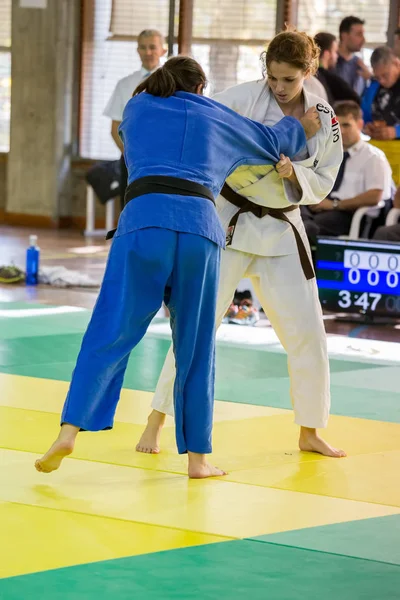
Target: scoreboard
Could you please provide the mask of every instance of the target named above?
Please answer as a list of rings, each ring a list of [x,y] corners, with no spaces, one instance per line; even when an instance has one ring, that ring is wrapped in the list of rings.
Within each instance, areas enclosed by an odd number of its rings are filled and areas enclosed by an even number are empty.
[[[322,237],[317,240],[316,265],[316,273],[320,300],[323,308],[337,312],[357,313],[390,317],[400,319],[400,243],[375,241],[371,240],[349,240],[334,238]]]

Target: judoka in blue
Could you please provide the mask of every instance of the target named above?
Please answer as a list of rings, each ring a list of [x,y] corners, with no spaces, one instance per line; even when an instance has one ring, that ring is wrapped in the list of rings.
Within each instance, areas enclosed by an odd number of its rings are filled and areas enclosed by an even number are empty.
[[[215,315],[220,253],[225,244],[225,236],[212,201],[206,197],[186,195],[172,188],[170,193],[151,192],[139,195],[127,203],[120,217],[110,251],[102,286],[82,344],[62,414],[60,437],[44,457],[35,462],[37,470],[48,472],[57,469],[63,457],[71,452],[78,430],[95,431],[112,428],[116,409],[130,353],[143,337],[149,325],[164,301],[169,308],[177,372],[174,392],[177,448],[180,453],[204,455],[212,451],[211,441],[214,394]],[[200,92],[205,82],[205,76],[200,66],[188,57],[177,57],[170,60],[142,84],[150,92],[139,93],[128,102],[120,129],[129,176],[128,183],[134,186],[150,176],[172,177],[202,185],[216,198],[228,175],[241,164],[277,164],[281,153],[293,157],[306,143],[305,131],[297,119],[286,117],[271,128],[242,117],[224,106],[193,91]],[[187,64],[183,61],[191,61],[187,89],[192,91],[177,91],[168,97],[162,97],[165,75],[180,89]],[[68,443],[62,444],[62,432],[69,424],[71,433]],[[198,81],[193,84],[193,63],[198,69]]]

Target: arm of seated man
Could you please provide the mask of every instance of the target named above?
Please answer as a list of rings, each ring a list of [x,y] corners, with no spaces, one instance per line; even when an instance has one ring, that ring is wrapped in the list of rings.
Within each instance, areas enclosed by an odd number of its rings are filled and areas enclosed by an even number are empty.
[[[384,141],[393,140],[400,138],[400,126],[376,125],[371,123],[366,125],[365,132],[366,134],[371,136],[372,139]]]
[[[118,129],[122,121],[118,121],[112,120],[111,133],[113,139],[116,144],[121,152],[122,154],[124,151],[124,147],[121,139],[118,132]]]
[[[399,186],[396,191],[395,196],[393,202],[393,207],[395,208],[399,208],[400,210],[400,186]]]
[[[353,212],[359,208],[368,206],[372,207],[377,205],[382,199],[383,195],[383,190],[377,189],[372,189],[367,191],[352,198],[340,200],[337,206],[337,209],[343,211],[349,211]]]

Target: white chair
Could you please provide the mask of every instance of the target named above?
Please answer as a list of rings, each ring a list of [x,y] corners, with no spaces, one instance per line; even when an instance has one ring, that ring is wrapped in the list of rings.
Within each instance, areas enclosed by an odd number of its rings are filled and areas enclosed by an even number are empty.
[[[397,224],[400,219],[400,208],[392,208],[387,215],[385,223],[386,226],[393,225]]]
[[[90,237],[105,236],[108,231],[114,228],[115,203],[114,205],[114,199],[108,200],[105,206],[106,216],[106,229],[95,229],[95,220],[96,198],[93,188],[89,185],[87,185],[86,200],[86,225],[84,233],[85,236]]]
[[[385,206],[385,201],[381,200],[376,206],[372,207],[362,207],[356,210],[354,214],[352,219],[349,234],[346,236],[342,236],[351,239],[359,239],[361,235],[361,223],[364,216],[366,216],[372,220],[378,217],[380,212]]]

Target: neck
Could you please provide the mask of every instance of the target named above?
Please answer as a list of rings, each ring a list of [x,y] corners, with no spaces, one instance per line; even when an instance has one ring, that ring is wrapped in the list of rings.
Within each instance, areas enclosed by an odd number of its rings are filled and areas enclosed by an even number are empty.
[[[286,103],[280,103],[278,99],[275,98],[284,115],[289,116],[293,114],[300,107],[304,107],[304,102],[303,89],[293,99]]]
[[[341,57],[342,56],[344,59],[348,59],[352,58],[353,54],[353,53],[349,51],[347,47],[346,47],[342,44],[339,45],[339,49],[338,51]]]
[[[329,69],[329,59],[321,56],[319,66],[325,69]]]
[[[343,144],[343,147],[344,151],[347,151],[355,145],[360,141],[361,137],[358,138],[358,139],[349,145],[347,145]]]
[[[142,68],[146,71],[150,73],[155,70],[160,66],[159,64],[155,67],[149,68],[151,67],[146,67],[146,66],[142,64]]]

